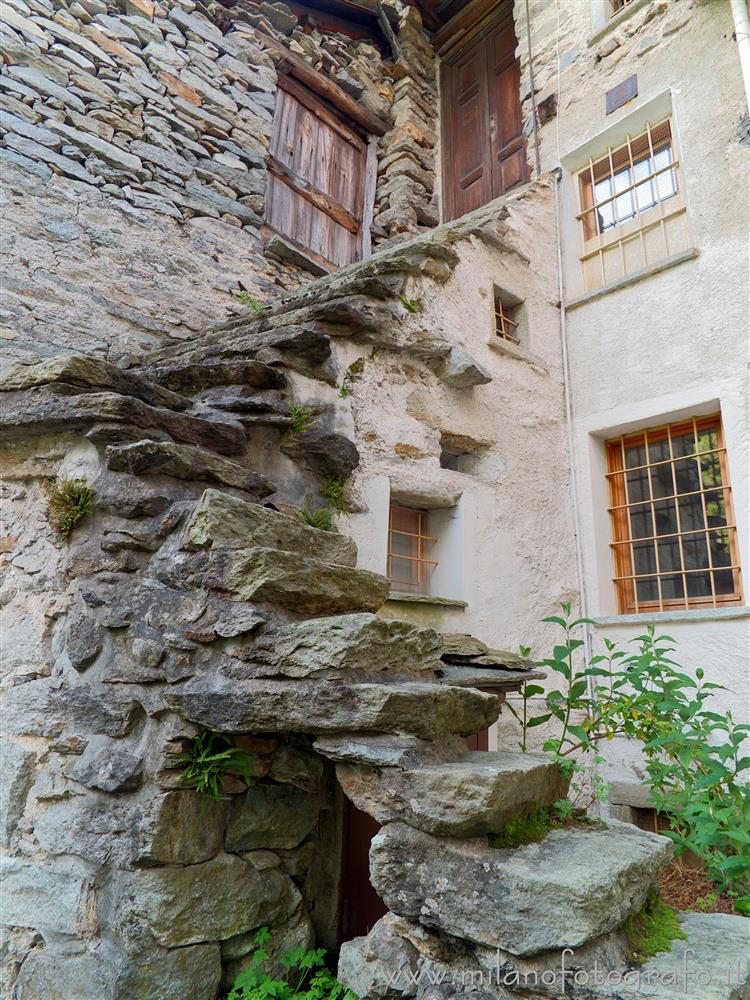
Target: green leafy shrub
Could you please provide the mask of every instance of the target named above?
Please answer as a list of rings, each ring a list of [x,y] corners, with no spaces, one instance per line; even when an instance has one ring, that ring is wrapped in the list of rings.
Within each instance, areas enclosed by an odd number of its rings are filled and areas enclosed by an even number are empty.
[[[660,952],[670,951],[675,940],[687,938],[674,910],[665,904],[656,893],[651,895],[640,912],[630,917],[623,926],[628,942],[628,956],[631,961],[642,963]]]
[[[247,306],[260,316],[264,315],[269,310],[269,306],[260,302],[257,298],[247,291],[242,291],[237,294],[237,298],[240,303]]]
[[[400,296],[400,302],[406,311],[412,314],[417,314],[422,313],[424,308],[423,303],[419,300],[407,298],[406,296]]]
[[[313,410],[293,403],[289,405],[289,415],[291,419],[291,424],[288,431],[292,434],[304,434],[308,432],[316,419]]]
[[[309,498],[306,499],[302,508],[298,508],[293,511],[293,515],[304,524],[317,529],[325,531],[335,531],[332,511],[327,507],[314,507]]]
[[[251,784],[254,760],[252,756],[234,745],[229,738],[217,733],[202,732],[192,740],[187,753],[179,757],[176,762],[185,768],[179,779],[185,784],[199,793],[202,799],[203,808],[207,808],[210,803],[225,800],[229,797],[223,794],[222,786],[227,776],[240,777],[247,785]]]
[[[50,489],[48,504],[48,517],[52,525],[62,537],[66,538],[82,519],[92,512],[95,491],[81,479],[70,479],[58,482]]]
[[[263,927],[256,933],[254,941],[256,948],[252,955],[250,965],[239,974],[228,996],[228,1000],[325,1000],[357,1000],[356,995],[339,982],[325,964],[326,949],[305,950],[303,946],[286,952],[280,962],[284,971],[283,978],[274,978],[267,970],[269,956],[263,946],[272,939],[267,928]]]
[[[344,399],[351,394],[353,385],[359,381],[365,365],[365,358],[359,358],[350,364],[344,376],[341,387],[338,394]]]
[[[342,513],[345,511],[344,488],[344,484],[340,481],[333,477],[328,476],[323,479],[320,491],[320,494],[337,513]]]
[[[675,842],[679,854],[689,849],[701,858],[709,874],[722,890],[737,896],[736,911],[746,913],[750,905],[750,756],[742,753],[750,726],[734,722],[731,713],[712,712],[710,701],[721,685],[705,682],[702,668],[691,674],[672,658],[674,639],[657,633],[653,625],[634,640],[636,651],[631,653],[604,639],[605,654],[592,657],[587,664],[579,659],[583,640],[576,635],[589,619],[570,619],[570,605],[563,605],[563,616],[544,619],[561,627],[565,637],[539,665],[549,669],[559,685],[551,690],[528,684],[519,707],[511,710],[521,725],[520,746],[525,750],[530,729],[556,720],[557,734],[543,743],[544,749],[553,752],[573,777],[602,762],[596,748],[604,741],[622,737],[640,742],[646,761],[647,778],[654,807],[668,817],[670,829],[664,833]],[[530,698],[543,695],[544,711],[532,715]],[[604,794],[594,775],[593,796]]]

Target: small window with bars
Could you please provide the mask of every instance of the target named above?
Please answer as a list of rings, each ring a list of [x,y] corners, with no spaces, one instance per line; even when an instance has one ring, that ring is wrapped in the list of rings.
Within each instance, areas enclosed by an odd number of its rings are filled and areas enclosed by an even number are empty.
[[[719,415],[656,427],[607,442],[608,474],[614,579],[621,614],[740,603],[742,599],[739,564],[726,452]]]
[[[387,575],[391,583],[393,590],[425,594],[429,594],[431,576],[438,562],[429,558],[432,547],[437,539],[429,534],[429,512],[391,504],[389,518],[387,565]]]
[[[631,0],[610,0],[610,8],[611,6],[610,16],[614,16],[616,14],[631,3]]]
[[[510,305],[502,299],[501,295],[496,291],[495,294],[495,331],[496,335],[503,339],[516,344],[520,344],[518,313],[518,307]]]
[[[692,245],[671,122],[667,119],[632,137],[628,135],[624,144],[608,148],[605,155],[596,160],[591,158],[587,167],[578,173],[580,210],[577,216],[582,226],[582,265],[585,291],[590,291],[651,266],[689,249]]]

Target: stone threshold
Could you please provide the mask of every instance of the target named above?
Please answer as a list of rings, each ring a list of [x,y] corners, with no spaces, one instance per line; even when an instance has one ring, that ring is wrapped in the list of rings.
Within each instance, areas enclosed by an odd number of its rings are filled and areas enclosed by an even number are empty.
[[[416,594],[405,592],[392,591],[387,600],[388,603],[413,603],[427,605],[464,609],[468,607],[468,603],[461,600],[429,595]]]
[[[490,348],[498,353],[506,355],[529,365],[541,374],[547,375],[549,371],[548,367],[544,361],[539,357],[521,346],[496,336],[489,341]]]
[[[596,626],[620,625],[668,622],[699,622],[750,618],[750,606],[737,606],[732,607],[677,610],[653,613],[647,613],[627,614],[597,617],[595,621]]]
[[[695,248],[689,248],[630,274],[617,279],[599,288],[576,297],[565,303],[566,310],[570,311],[644,279],[687,261],[695,259],[699,256],[699,250]]]

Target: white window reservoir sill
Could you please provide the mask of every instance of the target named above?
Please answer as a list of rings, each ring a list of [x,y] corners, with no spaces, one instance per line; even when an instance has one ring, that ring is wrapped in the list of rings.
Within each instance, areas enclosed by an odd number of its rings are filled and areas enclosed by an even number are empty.
[[[677,622],[696,623],[746,618],[750,617],[750,606],[737,605],[729,607],[676,610],[662,612],[648,613],[625,614],[599,617],[595,618],[596,625],[601,627],[608,626],[638,624]]]

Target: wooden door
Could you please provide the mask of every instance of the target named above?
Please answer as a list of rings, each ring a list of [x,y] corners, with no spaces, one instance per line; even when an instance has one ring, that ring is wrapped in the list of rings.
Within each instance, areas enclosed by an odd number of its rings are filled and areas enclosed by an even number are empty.
[[[269,176],[266,194],[266,222],[269,227],[297,245],[328,269],[344,266],[362,257],[364,234],[364,194],[367,144],[353,127],[315,95],[291,78],[280,77],[268,168]]]
[[[339,898],[338,937],[341,943],[367,934],[378,920],[387,912],[387,908],[370,882],[369,867],[369,853],[371,841],[380,829],[380,824],[373,818],[355,807],[348,799],[344,798],[342,849],[342,861]]]
[[[528,169],[520,99],[520,67],[515,55],[516,41],[511,5],[504,5],[503,11],[494,21],[457,54],[449,57],[442,65],[442,103],[444,215],[448,221],[477,208],[528,179]]]

